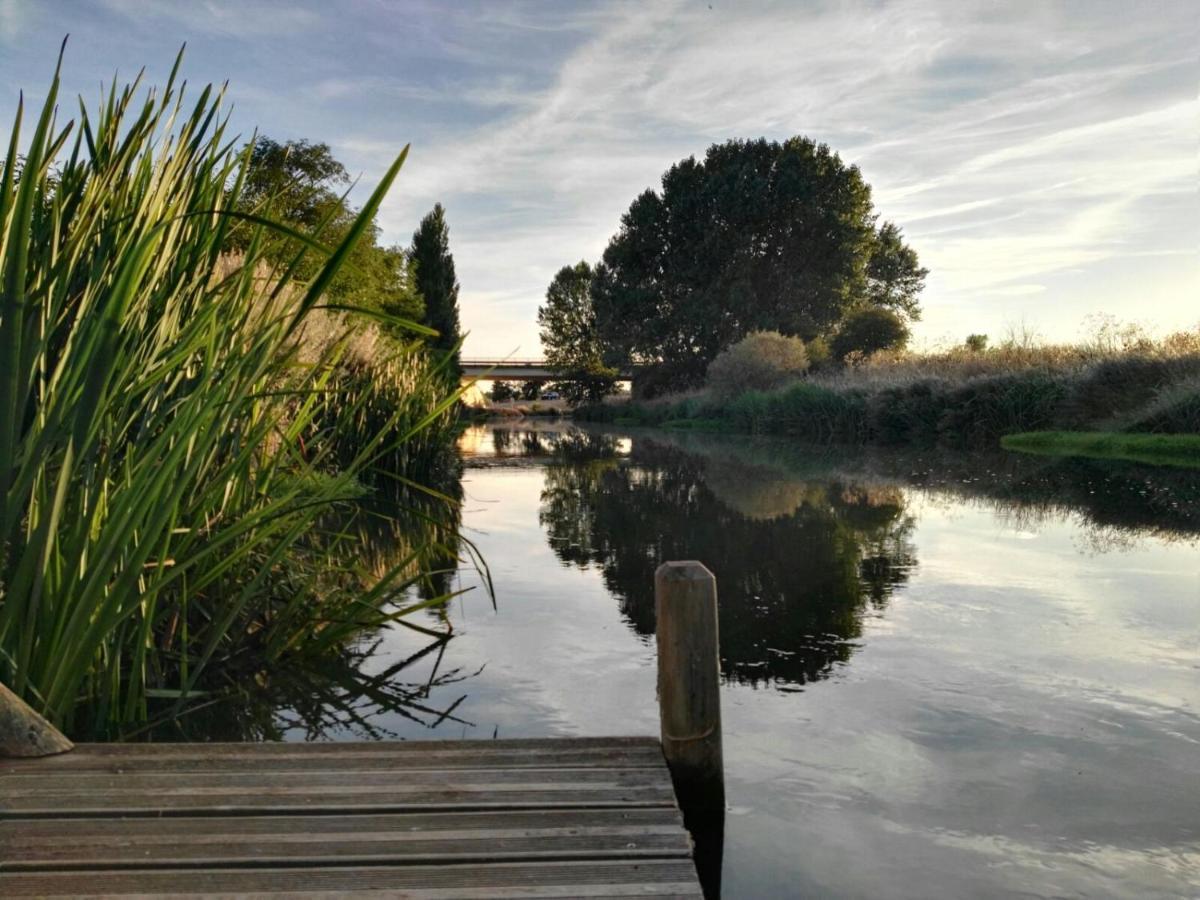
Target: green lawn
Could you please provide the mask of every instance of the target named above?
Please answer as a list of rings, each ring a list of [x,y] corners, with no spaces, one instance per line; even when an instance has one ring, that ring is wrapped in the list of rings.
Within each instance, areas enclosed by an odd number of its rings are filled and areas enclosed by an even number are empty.
[[[1003,436],[1000,446],[1010,450],[1043,455],[1125,460],[1158,465],[1200,468],[1200,435],[1186,434],[1140,434],[1101,432],[1033,432]]]

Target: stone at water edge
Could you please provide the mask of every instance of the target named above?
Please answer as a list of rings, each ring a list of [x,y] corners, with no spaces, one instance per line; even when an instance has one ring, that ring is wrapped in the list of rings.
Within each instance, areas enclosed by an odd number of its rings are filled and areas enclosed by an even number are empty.
[[[73,749],[74,745],[52,725],[7,688],[4,684],[0,683],[0,757],[40,757],[58,754]]]

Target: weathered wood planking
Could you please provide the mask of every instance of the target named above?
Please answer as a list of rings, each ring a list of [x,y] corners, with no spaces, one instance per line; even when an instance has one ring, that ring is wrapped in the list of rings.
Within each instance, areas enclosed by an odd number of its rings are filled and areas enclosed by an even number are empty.
[[[617,738],[443,743],[81,745],[72,753],[35,760],[0,760],[0,896],[201,895],[348,896],[359,892],[418,898],[702,896],[661,748],[654,739]]]
[[[130,894],[146,897],[175,894],[231,896],[273,894],[309,897],[344,897],[359,893],[385,892],[411,900],[481,900],[485,898],[597,898],[643,896],[697,898],[701,896],[690,861],[619,861],[600,862],[504,863],[488,866],[409,866],[328,868],[219,869],[179,872],[162,871],[14,874],[6,878],[7,896],[76,897]]]

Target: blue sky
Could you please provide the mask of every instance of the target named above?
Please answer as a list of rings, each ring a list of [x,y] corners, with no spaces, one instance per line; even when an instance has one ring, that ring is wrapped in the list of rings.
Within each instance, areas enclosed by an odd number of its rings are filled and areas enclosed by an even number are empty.
[[[925,345],[957,341],[973,330],[1001,337],[1012,327],[1031,329],[1049,339],[1077,339],[1091,314],[1106,313],[1161,331],[1200,323],[1200,2],[1042,2],[747,2],[648,0],[630,3],[239,0],[0,0],[0,121],[11,122],[20,88],[35,102],[45,90],[58,44],[69,31],[65,86],[94,102],[101,82],[146,67],[149,81],[162,82],[180,43],[188,42],[185,72],[192,84],[227,80],[237,130],[327,142],[360,180],[361,200],[401,146],[411,141],[412,154],[380,217],[386,239],[406,244],[419,218],[437,200],[447,207],[470,354],[538,353],[535,311],[554,272],[563,264],[597,259],[632,199],[674,162],[727,138],[804,134],[827,143],[863,170],[881,215],[898,223],[931,271],[916,338]]]

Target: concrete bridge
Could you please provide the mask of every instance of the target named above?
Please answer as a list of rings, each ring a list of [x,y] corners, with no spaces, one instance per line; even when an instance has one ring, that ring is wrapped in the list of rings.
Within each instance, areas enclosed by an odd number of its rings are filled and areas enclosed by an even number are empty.
[[[486,359],[464,358],[459,361],[464,377],[493,381],[528,381],[542,383],[567,380],[562,374],[551,369],[543,358],[516,358],[510,357],[502,359]],[[632,370],[618,372],[617,380],[631,381],[635,375]]]

